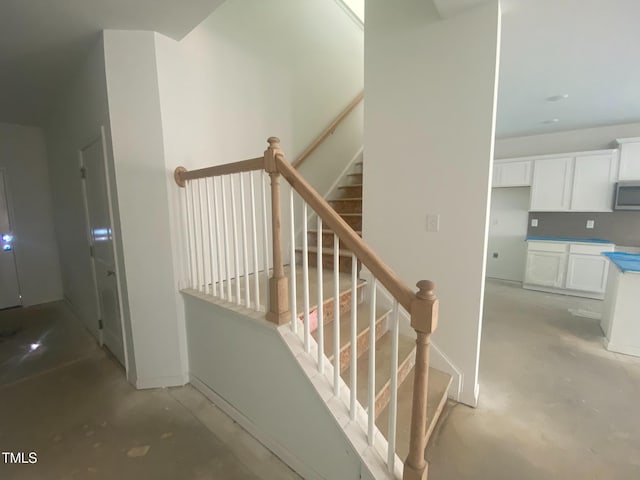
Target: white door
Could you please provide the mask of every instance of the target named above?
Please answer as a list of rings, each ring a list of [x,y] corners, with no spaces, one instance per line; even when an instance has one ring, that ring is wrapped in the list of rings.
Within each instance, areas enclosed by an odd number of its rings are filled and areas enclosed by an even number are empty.
[[[567,272],[566,288],[583,291],[591,292],[604,293],[606,285],[609,262],[607,259],[601,256],[591,255],[571,254],[569,258]]]
[[[537,160],[534,162],[531,196],[531,211],[564,211],[569,210],[571,197],[571,186],[572,178],[573,158],[569,157],[556,158]]]
[[[559,288],[563,287],[563,279],[565,268],[566,254],[561,253],[545,252],[529,251],[527,255],[527,262],[525,274],[525,283],[535,285]]]
[[[117,284],[112,226],[109,205],[109,201],[106,172],[106,164],[104,160],[102,138],[81,150],[81,165],[85,198],[90,247],[95,274],[95,284],[99,306],[100,318],[100,325],[102,332],[103,342],[122,364],[125,365],[122,327]]]
[[[575,166],[571,205],[571,210],[591,212],[604,211],[612,211],[614,192],[614,185],[617,167],[617,156],[612,154],[605,154],[601,155],[579,156],[575,158]]]
[[[8,192],[6,186],[5,171],[0,169],[0,244],[1,248],[0,253],[0,309],[8,308],[21,305],[21,300],[18,280],[14,252],[14,240],[9,209]]]

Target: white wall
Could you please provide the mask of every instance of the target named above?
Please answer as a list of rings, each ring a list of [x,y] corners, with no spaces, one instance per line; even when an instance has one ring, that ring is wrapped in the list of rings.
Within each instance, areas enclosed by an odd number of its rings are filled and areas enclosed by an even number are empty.
[[[440,303],[439,325],[433,340],[464,374],[462,401],[471,405],[476,404],[488,213],[495,118],[495,96],[498,60],[500,17],[498,2],[494,1],[446,20],[441,20],[431,2],[404,0],[397,2],[369,0],[367,4],[365,31],[365,88],[367,97],[365,111],[364,238],[412,288],[419,279],[435,280]],[[425,231],[427,213],[440,214],[440,230],[436,234]]]
[[[104,34],[105,66],[114,162],[119,204],[123,259],[125,263],[129,310],[136,362],[135,383],[139,388],[178,385],[186,382],[187,366],[184,362],[185,356],[176,296],[178,285],[174,282],[175,277],[168,207],[169,203],[156,61],[155,36],[153,32],[105,30]]]
[[[209,389],[215,393],[216,401],[231,405],[242,418],[241,423],[306,479],[359,479],[364,472],[358,455],[295,359],[273,325],[209,303],[200,299],[185,295],[191,379],[193,384],[207,394]]]
[[[554,133],[519,137],[496,139],[495,146],[495,158],[509,158],[523,156],[571,152],[612,148],[613,141],[617,138],[635,137],[640,136],[640,123],[632,123],[558,132]]]
[[[5,124],[0,124],[0,168],[5,169],[13,216],[13,229],[15,237],[15,257],[23,305],[27,306],[62,299],[62,285],[59,260],[54,228],[51,193],[49,183],[46,151],[43,132],[40,128]]]
[[[266,138],[275,135],[281,138],[283,147],[291,162],[313,140],[363,88],[363,33],[336,2],[292,2],[285,0],[228,0],[181,42],[186,58],[188,76],[186,90],[191,96],[191,107],[186,119],[193,144],[188,145],[187,167],[219,164],[253,157],[262,153],[266,146]]]
[[[519,187],[515,188],[492,188],[488,244],[486,273],[487,277],[522,282],[524,278],[526,251],[527,247],[525,240],[527,233],[528,212],[530,200],[530,187]],[[498,257],[494,258],[495,253]]]

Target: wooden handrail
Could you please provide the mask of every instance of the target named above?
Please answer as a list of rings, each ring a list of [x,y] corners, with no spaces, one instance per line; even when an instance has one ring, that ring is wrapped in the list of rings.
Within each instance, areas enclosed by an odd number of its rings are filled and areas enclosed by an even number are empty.
[[[299,168],[302,163],[320,146],[327,137],[331,135],[340,124],[363,99],[364,97],[364,93],[362,90],[350,103],[317,138],[304,150],[292,164],[294,168]]]
[[[303,199],[322,219],[325,224],[337,235],[347,248],[353,252],[356,256],[399,302],[404,308],[410,311],[412,303],[416,296],[414,292],[389,268],[362,239],[335,211],[306,181],[285,158],[283,154],[279,153],[276,156],[277,169]]]
[[[189,171],[181,166],[177,167],[174,172],[174,179],[179,186],[184,187],[187,180],[191,180],[237,173],[264,169],[265,165],[264,156],[250,159],[217,166],[203,168]]]

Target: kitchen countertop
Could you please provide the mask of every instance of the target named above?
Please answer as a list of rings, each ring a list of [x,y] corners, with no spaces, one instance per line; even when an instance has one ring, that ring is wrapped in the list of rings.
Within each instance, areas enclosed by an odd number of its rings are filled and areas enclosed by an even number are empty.
[[[640,254],[629,253],[621,252],[604,252],[601,254],[605,256],[613,263],[624,273],[628,272],[633,273],[640,273]]]
[[[536,236],[527,236],[524,241],[553,241],[560,242],[583,243],[610,244],[613,244],[613,242],[604,239],[590,238],[576,238],[558,237]]]

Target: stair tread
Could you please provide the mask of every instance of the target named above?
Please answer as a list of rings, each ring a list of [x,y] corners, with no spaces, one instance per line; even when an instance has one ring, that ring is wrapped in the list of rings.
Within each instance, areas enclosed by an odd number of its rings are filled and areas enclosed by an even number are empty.
[[[391,368],[391,351],[392,347],[391,332],[387,331],[376,343],[375,380],[375,393],[377,398],[382,389],[390,379]],[[359,356],[357,363],[357,399],[366,409],[368,404],[368,385],[369,353]],[[415,340],[404,336],[400,335],[398,345],[398,363],[399,367],[412,353],[415,346]],[[345,382],[349,385],[350,373],[350,366],[343,371],[342,376]]]
[[[324,227],[322,231],[323,233],[324,234],[333,233],[333,230],[329,229],[324,229]],[[318,230],[316,229],[311,229],[307,231],[310,233],[316,233],[317,235]],[[359,230],[355,230],[356,233],[360,235],[363,233]]]
[[[348,197],[346,198],[330,199],[329,202],[334,202],[353,201],[361,201],[364,199],[361,197]]]
[[[350,185],[344,185],[337,187],[340,189],[344,189],[356,187],[363,187],[363,184],[354,184]]]
[[[396,452],[400,458],[404,458],[408,455],[411,423],[411,415],[414,378],[414,369],[412,369],[408,377],[398,390],[397,417],[396,442]],[[430,437],[439,418],[447,398],[447,393],[453,377],[449,374],[433,368],[429,368],[429,373],[427,399],[427,432]],[[378,428],[386,438],[388,434],[388,423],[389,407],[387,406],[380,414],[376,421]]]
[[[370,305],[364,303],[358,305],[356,321],[357,329],[357,335],[369,328]],[[340,320],[340,342],[341,350],[345,345],[350,345],[351,319],[351,312],[341,315]],[[327,357],[332,358],[334,351],[334,344],[333,337],[335,329],[335,322],[333,321],[324,326],[324,333],[325,353]],[[391,310],[377,306],[376,309],[376,322],[388,315]],[[317,340],[318,335],[317,330],[311,335]]]
[[[339,216],[357,216],[361,217],[362,215],[362,213],[339,213]]]
[[[349,250],[343,249],[339,249],[339,256],[344,257],[351,258],[352,254],[353,253]],[[333,255],[334,251],[334,249],[330,247],[323,247],[322,250],[323,255]],[[317,247],[313,247],[309,246],[308,248],[308,252],[315,253],[318,251]],[[302,252],[302,249],[296,249],[297,252]]]

